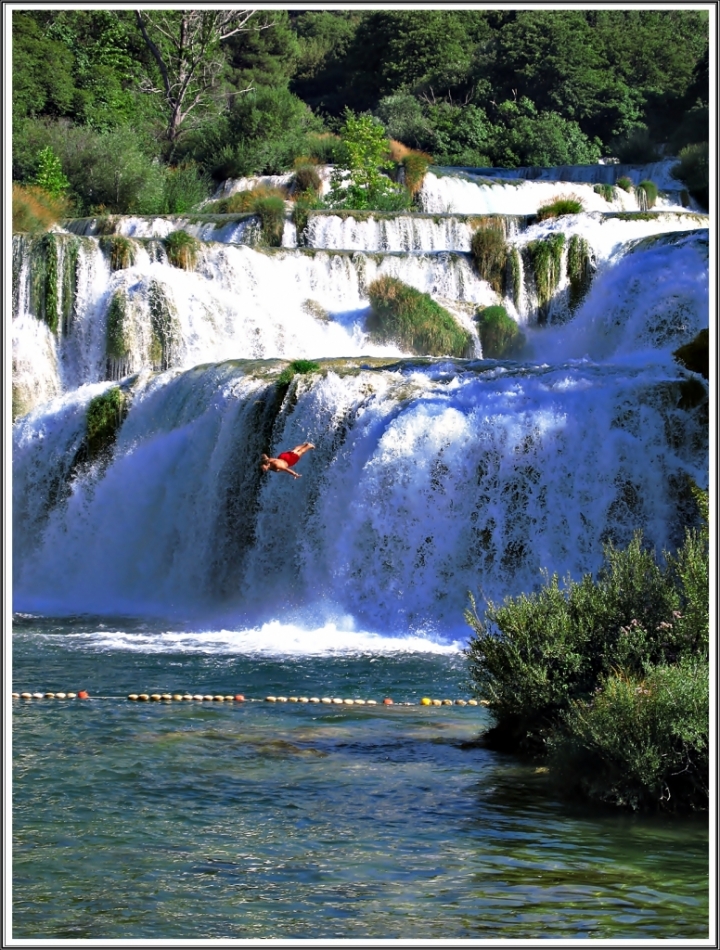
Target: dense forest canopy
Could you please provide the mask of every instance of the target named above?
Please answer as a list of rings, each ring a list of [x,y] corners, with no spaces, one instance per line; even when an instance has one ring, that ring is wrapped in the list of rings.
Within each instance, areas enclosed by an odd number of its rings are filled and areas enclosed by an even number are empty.
[[[179,195],[201,196],[223,177],[284,172],[301,156],[329,162],[337,157],[335,135],[351,113],[371,115],[389,137],[431,156],[436,165],[503,166],[591,163],[608,154],[626,161],[647,161],[708,140],[708,15],[703,10],[369,10],[283,11],[63,10],[45,9],[13,12],[13,179],[24,184],[36,183],[47,147],[59,160],[78,214],[93,209],[145,212],[178,210]]]

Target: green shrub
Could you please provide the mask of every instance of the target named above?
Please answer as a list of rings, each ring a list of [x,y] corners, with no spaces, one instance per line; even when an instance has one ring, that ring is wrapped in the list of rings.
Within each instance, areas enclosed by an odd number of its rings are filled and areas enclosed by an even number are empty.
[[[202,242],[182,229],[170,233],[163,241],[169,261],[175,267],[187,270],[194,270]]]
[[[658,189],[654,182],[649,180],[645,180],[640,182],[637,188],[637,196],[640,207],[642,211],[650,210],[655,206],[658,194]]]
[[[479,309],[477,317],[483,357],[490,359],[501,359],[508,358],[518,353],[522,348],[525,342],[524,337],[515,321],[509,316],[505,308],[501,306],[490,306]]]
[[[283,199],[275,196],[255,198],[252,209],[260,219],[262,239],[268,246],[275,247],[281,246],[285,219],[285,203]]]
[[[296,191],[301,194],[310,193],[316,196],[320,194],[322,182],[316,165],[310,162],[300,162],[295,165],[294,183]]]
[[[368,318],[367,327],[372,336],[382,342],[394,342],[401,347],[419,355],[448,356],[464,357],[472,343],[470,335],[461,328],[451,314],[435,302],[430,296],[415,289],[392,277],[380,277],[369,286],[368,293],[372,309]]]
[[[229,196],[207,204],[204,209],[207,213],[229,214],[254,213],[256,204],[260,200],[273,197],[283,201],[288,197],[285,190],[277,187],[258,184],[253,189],[238,191]]]
[[[12,193],[12,233],[27,233],[33,235],[45,232],[66,215],[68,211],[68,201],[62,197],[54,197],[39,187],[33,186],[24,187],[13,182]]]
[[[195,163],[184,163],[176,167],[167,169],[163,189],[163,213],[170,214],[183,214],[191,211],[207,199],[210,188],[210,182],[207,176],[201,173]]]
[[[615,199],[615,189],[612,185],[605,183],[596,184],[593,189],[596,194],[602,195],[607,202],[613,202]]]
[[[128,411],[128,397],[119,387],[113,387],[91,400],[86,413],[86,433],[85,438],[88,460],[93,460],[108,450],[115,442],[117,434]]]
[[[405,184],[413,199],[422,188],[426,173],[432,160],[430,156],[424,153],[412,151],[405,155],[402,159],[402,164],[405,174]]]
[[[557,233],[527,244],[527,251],[532,263],[537,294],[538,306],[542,316],[546,318],[548,308],[560,280],[561,272],[562,255],[566,237],[561,233]]]
[[[571,310],[575,310],[579,305],[589,289],[592,279],[590,249],[587,240],[577,235],[572,235],[568,244],[568,251],[566,265],[566,271],[569,282],[569,303]]]
[[[691,195],[705,208],[709,208],[709,146],[707,142],[692,144],[682,149],[679,154],[679,163],[670,170],[673,178],[683,181]]]
[[[487,227],[482,227],[474,232],[471,242],[471,253],[478,274],[482,279],[487,281],[498,294],[502,293],[504,276],[508,257],[508,250],[501,222],[489,219],[490,223]]]
[[[550,743],[552,765],[567,785],[593,799],[636,809],[674,808],[676,801],[686,808],[705,808],[708,800],[708,774],[709,672],[707,659],[682,657],[677,664],[648,665],[643,675],[628,677],[620,673],[611,674],[601,681],[590,701],[574,700],[564,716],[564,729]]]
[[[310,155],[320,164],[336,164],[341,161],[342,147],[341,137],[329,132],[323,133],[309,133],[306,138],[307,149]]]
[[[673,352],[673,356],[688,369],[703,376],[706,380],[709,379],[709,330],[703,328],[691,342],[682,346]]]
[[[707,493],[692,488],[703,527],[686,529],[684,545],[660,564],[637,535],[625,551],[606,545],[604,563],[595,580],[588,574],[577,582],[568,578],[561,588],[557,575],[547,576],[539,592],[506,599],[500,607],[490,602],[481,619],[474,608],[465,615],[474,632],[466,651],[470,674],[477,693],[488,700],[496,723],[484,736],[488,746],[541,754],[551,750],[557,762],[566,760],[579,787],[594,797],[634,805],[668,805],[666,788],[674,788],[670,807],[696,805],[707,787],[706,754],[708,721],[704,710],[709,639],[709,542]],[[687,776],[670,774],[680,772],[687,765]]]
[[[289,366],[282,370],[278,377],[277,383],[282,386],[289,385],[295,375],[302,375],[311,373],[320,370],[320,364],[309,360],[302,359],[291,362]]]
[[[584,209],[581,200],[575,196],[570,195],[556,199],[551,203],[541,206],[537,212],[537,220],[540,221],[565,215],[581,213]]]
[[[309,213],[322,207],[322,201],[311,192],[304,192],[299,195],[294,202],[291,214],[291,219],[296,228],[298,241],[301,245],[304,240],[304,233],[307,227]]]
[[[616,186],[629,193],[633,190],[633,184],[631,179],[626,176],[622,176],[616,180]]]
[[[71,184],[63,172],[61,162],[54,152],[52,147],[48,145],[39,152],[37,168],[33,184],[55,198],[60,198],[64,196]]]
[[[629,132],[621,139],[617,139],[610,144],[611,153],[617,157],[621,163],[640,164],[646,164],[658,161],[661,157],[657,145],[652,139],[647,127],[637,127]]]
[[[134,242],[129,238],[119,235],[114,235],[109,237],[102,237],[100,240],[100,246],[102,250],[109,254],[111,270],[115,271],[133,266],[135,259],[135,255],[136,247]]]

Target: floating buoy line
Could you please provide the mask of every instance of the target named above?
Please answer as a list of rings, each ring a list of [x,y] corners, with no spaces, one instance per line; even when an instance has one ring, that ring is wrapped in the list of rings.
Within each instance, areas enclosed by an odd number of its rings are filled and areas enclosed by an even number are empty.
[[[303,704],[370,707],[381,705],[385,707],[392,706],[406,707],[417,706],[431,707],[446,706],[473,707],[490,705],[489,701],[482,699],[441,699],[424,697],[418,702],[396,702],[388,696],[380,702],[373,699],[306,696],[281,696],[269,695],[264,698],[247,698],[242,694],[178,693],[131,693],[125,698],[132,702],[158,702],[164,704],[175,702],[227,702],[232,703]],[[92,698],[86,690],[65,692],[12,692],[13,700],[85,700]],[[119,696],[94,696],[93,699],[119,699],[124,698]]]

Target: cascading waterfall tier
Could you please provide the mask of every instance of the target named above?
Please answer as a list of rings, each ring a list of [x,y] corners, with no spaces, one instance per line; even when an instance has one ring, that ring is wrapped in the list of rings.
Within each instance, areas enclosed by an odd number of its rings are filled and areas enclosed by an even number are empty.
[[[163,612],[226,609],[254,622],[291,608],[295,614],[319,619],[348,614],[387,634],[414,628],[459,634],[468,592],[494,600],[538,586],[543,566],[574,575],[598,569],[604,541],[626,544],[637,528],[658,548],[671,548],[683,534],[678,511],[687,499],[686,475],[705,485],[706,434],[701,407],[680,409],[687,372],[663,364],[604,366],[590,363],[549,366],[416,359],[385,366],[377,360],[328,363],[312,375],[295,377],[289,386],[278,382],[278,364],[231,362],[133,381],[130,410],[110,454],[72,473],[67,468],[83,442],[87,406],[108,384],[83,387],[16,425],[14,493],[24,531],[15,533],[16,609],[35,611]],[[301,481],[260,472],[260,453],[274,454],[312,437],[317,448],[298,463]]]
[[[582,190],[585,212],[537,222],[538,205],[568,191],[568,183],[545,173],[488,181],[474,173],[427,175],[422,199],[433,213],[388,215],[344,212],[311,214],[301,248],[289,223],[280,249],[260,247],[253,215],[79,220],[37,240],[18,235],[13,241],[13,484],[15,608],[46,613],[87,612],[227,617],[230,624],[272,623],[290,611],[295,622],[315,626],[351,618],[385,634],[434,631],[440,639],[463,639],[468,591],[481,602],[538,587],[543,569],[575,577],[600,565],[604,541],[625,544],[637,529],[659,550],[679,544],[690,508],[688,478],[707,487],[707,383],[678,364],[671,354],[709,324],[707,216],[685,210],[670,189],[650,214],[620,195],[615,208],[594,191],[596,169],[571,174],[572,191]],[[387,274],[435,297],[476,341],[474,360],[410,358],[396,346],[375,344],[366,331],[369,283]],[[525,348],[512,362],[482,360],[475,311],[497,303],[524,327]],[[470,250],[474,232],[486,228],[502,230],[507,264],[501,281],[480,277]],[[302,480],[260,472],[258,460],[308,439],[317,445],[299,464]],[[173,267],[164,242],[180,228],[200,240],[192,269]],[[110,434],[99,440],[88,429],[88,409],[103,405]],[[286,378],[290,360],[316,360],[320,369]]]

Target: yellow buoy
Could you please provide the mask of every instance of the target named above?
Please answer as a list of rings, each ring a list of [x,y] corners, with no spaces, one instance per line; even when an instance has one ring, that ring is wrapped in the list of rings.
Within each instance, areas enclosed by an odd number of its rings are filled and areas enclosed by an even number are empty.
[[[478,704],[477,700],[473,699],[469,699],[471,700],[468,700],[468,705],[473,706],[477,706]]]
[[[162,697],[161,694],[154,693],[156,694],[150,694],[150,699],[153,701],[160,701]]]
[[[419,703],[423,706],[430,706],[432,702],[430,698],[427,697],[423,697]]]
[[[172,694],[172,699],[175,701],[181,701],[183,698],[182,694]]]
[[[292,703],[296,703],[299,701],[298,698],[299,697],[290,696],[292,697],[289,697],[288,701]]]
[[[147,694],[139,694],[138,699],[141,701],[149,701],[151,697]]]
[[[162,694],[162,699],[166,701],[171,701],[173,697],[172,698],[172,694]]]
[[[128,695],[128,700],[135,701],[139,700],[138,699],[138,695],[133,693]]]

